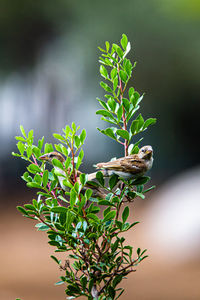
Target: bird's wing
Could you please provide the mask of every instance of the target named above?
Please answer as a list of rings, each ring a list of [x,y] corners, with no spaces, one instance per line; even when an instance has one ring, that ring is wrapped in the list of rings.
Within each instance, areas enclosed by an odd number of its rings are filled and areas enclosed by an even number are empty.
[[[112,161],[104,163],[105,162],[101,163],[99,163],[95,166],[99,169],[103,169],[116,170],[121,170],[121,168],[120,159],[118,159],[113,161]]]
[[[132,173],[140,173],[145,167],[144,163],[141,159],[135,158],[131,158],[129,159],[125,158],[127,159],[121,160],[121,167],[122,167],[124,171]]]

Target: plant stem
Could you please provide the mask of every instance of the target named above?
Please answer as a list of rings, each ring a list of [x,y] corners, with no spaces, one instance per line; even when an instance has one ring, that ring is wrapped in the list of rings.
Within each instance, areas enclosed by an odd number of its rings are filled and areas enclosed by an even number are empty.
[[[122,100],[124,91],[122,85],[122,81],[119,75],[120,68],[119,67],[119,63],[117,66],[119,80],[120,96],[120,102],[122,105]],[[123,111],[122,116],[123,122],[123,126],[124,130],[127,130],[127,123],[125,115],[125,110],[123,105],[122,107]],[[123,144],[124,146],[124,155],[127,156],[128,156],[128,141],[126,138]]]

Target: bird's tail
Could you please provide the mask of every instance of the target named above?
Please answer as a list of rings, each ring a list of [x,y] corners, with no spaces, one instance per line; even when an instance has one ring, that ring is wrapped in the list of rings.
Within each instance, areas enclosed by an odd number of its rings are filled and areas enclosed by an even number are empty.
[[[97,178],[96,177],[97,172],[92,173],[88,174],[88,181],[91,181]]]

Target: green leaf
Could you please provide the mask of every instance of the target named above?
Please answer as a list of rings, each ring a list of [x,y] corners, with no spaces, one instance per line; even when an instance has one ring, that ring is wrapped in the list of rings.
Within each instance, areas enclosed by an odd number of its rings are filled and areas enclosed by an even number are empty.
[[[92,189],[90,189],[88,188],[85,193],[86,199],[89,200],[93,193]]]
[[[87,181],[87,184],[95,187],[99,187],[99,184],[97,182],[91,181]]]
[[[44,151],[45,153],[49,153],[54,151],[53,147],[51,143],[45,143],[45,147]]]
[[[90,219],[94,220],[95,222],[99,223],[100,220],[99,219],[96,215],[97,214],[92,213],[88,213],[90,214],[87,214],[87,218]]]
[[[123,64],[123,68],[124,66],[125,71],[130,78],[131,75],[133,66],[132,65],[130,61],[130,60],[125,58]]]
[[[73,207],[76,201],[77,195],[74,189],[71,189],[70,196],[70,206]]]
[[[23,142],[26,142],[26,139],[20,136],[15,136],[15,139]]]
[[[102,81],[101,80],[100,84],[102,88],[106,91],[110,93],[112,93],[112,89],[105,83]]]
[[[65,139],[62,135],[54,133],[53,135],[54,137],[55,138],[62,141],[65,141]]]
[[[142,100],[143,98],[143,94],[141,97],[140,94],[138,92],[134,91],[134,93],[132,97],[131,96],[130,100],[134,107],[138,105]]]
[[[116,136],[115,136],[113,131],[112,128],[108,128],[104,130],[100,130],[102,133],[115,140],[116,140]]]
[[[74,189],[77,194],[79,194],[80,190],[80,187],[79,182],[76,182],[74,185]]]
[[[111,207],[107,207],[103,212],[103,217],[104,217],[111,211]]]
[[[117,75],[117,68],[113,68],[111,71],[110,75],[112,80],[114,80],[114,79]]]
[[[156,185],[152,186],[149,188],[143,191],[143,193],[145,193],[153,189],[155,189],[156,186],[154,186]]]
[[[77,130],[76,124],[73,122],[72,122],[71,126],[73,130],[73,132],[74,134]]]
[[[120,121],[122,117],[123,111],[123,107],[124,106],[120,105],[117,112],[118,121]]]
[[[106,52],[106,50],[102,49],[104,48],[98,47],[98,49],[102,52]]]
[[[115,174],[111,176],[109,180],[109,186],[111,190],[115,187],[119,180],[119,177]]]
[[[144,124],[142,129],[144,130],[145,129],[149,126],[155,124],[156,122],[156,118],[150,118],[146,120]]]
[[[144,120],[141,114],[139,114],[139,116],[135,119],[138,120],[138,130],[139,130],[143,127],[144,121]]]
[[[118,86],[118,76],[116,76],[113,81],[113,91],[115,91]]]
[[[142,185],[146,183],[150,180],[150,177],[146,176],[142,176],[137,178],[131,183],[134,185]]]
[[[78,136],[76,136],[74,137],[75,147],[78,148],[79,148],[80,142],[80,140]]]
[[[119,75],[121,79],[125,84],[128,78],[126,73],[122,70],[120,70],[119,73]]]
[[[109,98],[107,103],[109,107],[112,111],[113,112],[115,112],[116,106],[117,105],[115,101],[111,96],[110,98]]]
[[[100,110],[96,111],[97,116],[99,114],[104,116],[107,117],[114,119],[114,118],[111,112],[104,110]]]
[[[137,196],[141,198],[141,199],[145,199],[145,196],[143,194],[139,192],[135,192]]]
[[[34,182],[28,182],[26,185],[31,188],[36,188],[41,189],[42,188],[41,185],[38,184]]]
[[[116,46],[116,51],[119,57],[122,58],[123,58],[124,53],[121,48],[117,45]]]
[[[71,135],[72,131],[69,125],[66,125],[65,129],[63,129],[63,131],[65,134],[65,138],[67,139],[70,133]]]
[[[71,157],[67,157],[66,161],[65,162],[65,168],[68,169],[69,165],[70,167],[71,161]]]
[[[122,46],[125,51],[128,43],[128,39],[126,35],[124,34],[122,34],[122,37],[121,42],[120,40]]]
[[[130,103],[128,99],[124,98],[122,98],[122,102],[125,109],[127,113],[128,111],[129,113],[130,107]]]
[[[87,284],[88,281],[86,276],[82,276],[84,277],[81,277],[80,281],[83,291],[85,291]]]
[[[128,153],[132,155],[133,154],[137,154],[139,151],[139,147],[138,146],[143,139],[142,137],[141,139],[134,144],[129,145],[131,146],[131,147],[128,152]]]
[[[116,132],[116,134],[125,139],[128,140],[130,139],[129,134],[127,130],[118,129]]]
[[[115,294],[116,294],[115,290],[112,286],[108,286],[108,290],[109,296],[112,298],[110,299],[114,299],[115,298]]]
[[[32,182],[32,178],[29,174],[29,172],[26,172],[22,175],[24,176],[21,176],[22,179],[27,182]]]
[[[35,226],[38,230],[39,231],[45,231],[49,230],[49,226],[46,226],[48,225],[41,223],[36,224]]]
[[[134,96],[134,89],[135,88],[131,87],[129,89],[129,97],[130,101]],[[131,102],[132,102],[133,101],[131,101]]]
[[[98,98],[97,99],[101,106],[107,110],[108,110],[108,107],[105,101],[101,100]]]
[[[42,179],[41,175],[37,174],[34,176],[34,180],[37,184],[41,185],[42,181]]]
[[[61,280],[61,281],[56,282],[55,284],[56,286],[60,285],[64,283],[65,282]]]
[[[82,148],[79,153],[78,158],[76,165],[76,169],[80,169],[79,168],[82,162],[84,156],[84,152]]]
[[[102,172],[98,171],[96,174],[96,178],[99,183],[100,183],[103,187],[105,183],[104,182],[104,178]]]
[[[106,200],[99,200],[98,205],[110,206],[114,206],[110,201]]]
[[[123,278],[123,275],[116,275],[116,277],[114,279],[112,284],[114,288],[120,283]]]
[[[20,127],[20,128],[22,135],[26,138],[27,138],[24,128],[21,124]]]
[[[110,47],[110,45],[108,41],[105,42],[106,48],[107,53],[108,52]]]
[[[44,135],[41,140],[40,138],[38,141],[38,147],[41,151],[44,141]]]
[[[22,207],[21,206],[17,206],[17,210],[21,213],[25,215],[28,215],[27,211]]]
[[[33,136],[33,130],[30,130],[28,133],[28,139],[31,140],[32,140]]]
[[[106,69],[103,65],[100,65],[100,73],[102,76],[103,77],[106,79],[108,78],[108,73]]]
[[[86,136],[86,131],[87,130],[83,129],[80,135],[80,140],[82,145],[83,144],[85,140]]]
[[[61,169],[62,170],[64,170],[63,163],[62,165],[61,161],[55,158],[53,158],[52,163],[54,167],[57,167]]]
[[[104,218],[104,222],[106,222],[110,220],[113,220],[114,219],[116,215],[116,211],[111,211],[107,213]]]
[[[123,223],[125,223],[129,215],[129,208],[127,205],[124,209],[123,214],[122,212],[122,217]]]
[[[138,257],[140,255],[141,249],[139,247],[137,250]]]
[[[23,155],[25,150],[25,146],[20,140],[17,144],[17,146],[21,155]]]
[[[131,132],[133,135],[137,133],[138,130],[139,120],[134,120],[131,125],[130,128]]]
[[[28,146],[26,150],[27,154],[27,156],[29,159],[32,154],[32,147],[30,146]]]
[[[61,264],[61,260],[58,260],[55,256],[51,255],[50,257],[58,264],[60,265]]]
[[[111,67],[113,67],[113,64],[111,60],[107,58],[105,58],[105,64]],[[114,61],[114,58],[113,59]]]
[[[68,212],[68,208],[61,206],[56,206],[51,208],[51,212],[58,213],[67,213]]]
[[[85,185],[87,181],[86,174],[82,173],[81,173],[80,177],[80,181],[82,185]]]
[[[48,182],[49,173],[48,170],[45,170],[42,177],[43,186],[46,187],[46,186]]]
[[[35,146],[33,146],[32,149],[33,152],[37,159],[38,158],[39,158],[40,155],[41,157],[41,152],[39,148]]]
[[[119,299],[122,294],[123,294],[124,291],[125,290],[121,288],[121,291],[115,299],[115,300]]]
[[[115,220],[115,223],[117,227],[121,230],[123,225],[123,223],[121,221]]]

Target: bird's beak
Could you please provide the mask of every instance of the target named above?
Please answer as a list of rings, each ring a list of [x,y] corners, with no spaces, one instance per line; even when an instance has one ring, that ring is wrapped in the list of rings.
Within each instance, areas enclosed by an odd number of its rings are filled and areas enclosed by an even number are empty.
[[[150,149],[146,151],[143,158],[146,159],[150,159],[152,156],[153,151]]]
[[[152,150],[147,150],[145,153],[145,155],[149,155],[148,154],[152,153]]]
[[[40,160],[48,161],[49,159],[47,154],[45,154],[39,157]]]

